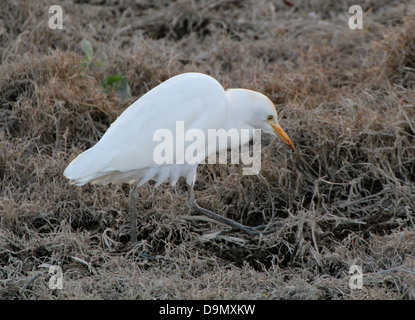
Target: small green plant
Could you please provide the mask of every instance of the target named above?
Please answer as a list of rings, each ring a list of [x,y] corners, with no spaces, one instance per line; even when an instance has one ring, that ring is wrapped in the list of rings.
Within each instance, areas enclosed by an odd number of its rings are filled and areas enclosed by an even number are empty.
[[[131,95],[130,87],[129,87],[127,78],[125,76],[119,75],[112,75],[108,76],[105,76],[101,82],[101,85],[104,90],[104,92],[108,93],[114,91],[123,97],[127,97]]]
[[[124,98],[130,96],[131,96],[131,91],[126,77],[121,75],[108,75],[103,78],[101,82],[101,86],[105,93],[115,92]],[[91,44],[88,40],[84,39],[80,42],[81,49],[84,55],[81,65],[82,70],[85,71],[90,68],[94,52]],[[94,59],[94,67],[102,68],[104,64],[102,60],[98,59]]]
[[[80,44],[82,50],[84,54],[83,61],[81,62],[81,66],[84,70],[88,69],[91,62],[91,59],[93,55],[93,51],[92,46],[88,40],[84,39],[83,39]]]
[[[100,59],[94,59],[92,62],[92,58],[94,53],[92,47],[92,46],[88,40],[84,39],[83,39],[80,44],[82,50],[84,55],[83,59],[81,63],[81,68],[82,66],[83,71],[87,70],[91,65],[93,61],[93,66],[100,68],[102,68],[104,64],[102,60]]]

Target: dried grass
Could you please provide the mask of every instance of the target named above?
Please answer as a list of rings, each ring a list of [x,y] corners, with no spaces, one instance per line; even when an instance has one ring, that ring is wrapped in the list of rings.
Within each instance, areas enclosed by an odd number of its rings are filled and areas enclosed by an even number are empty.
[[[48,30],[46,13],[51,1],[31,2],[16,0],[0,3],[0,298],[6,299],[414,299],[415,272],[415,149],[414,24],[413,1],[363,1],[365,30],[349,31],[347,24],[349,3],[319,0],[291,1],[295,6],[291,7],[282,1],[150,1],[91,1],[85,4],[63,2],[65,30]],[[186,71],[198,71],[211,74],[227,87],[246,87],[266,93],[277,104],[283,126],[293,139],[298,151],[292,154],[281,144],[267,137],[263,139],[262,170],[260,176],[242,176],[239,165],[206,165],[199,168],[195,195],[201,205],[249,225],[254,225],[276,221],[278,233],[253,238],[237,233],[224,235],[208,241],[201,236],[221,227],[209,222],[188,219],[186,186],[182,183],[176,188],[143,186],[140,190],[138,256],[128,251],[128,186],[70,187],[61,173],[71,159],[95,143],[114,119],[135,99],[170,76]],[[127,76],[133,97],[125,99],[103,92],[99,82],[105,75],[117,73]],[[64,275],[64,290],[48,289],[48,274],[42,264],[61,265]],[[353,264],[361,265],[364,273],[364,290],[350,290],[348,269]],[[91,41],[95,57],[88,68],[82,67],[81,39]]]

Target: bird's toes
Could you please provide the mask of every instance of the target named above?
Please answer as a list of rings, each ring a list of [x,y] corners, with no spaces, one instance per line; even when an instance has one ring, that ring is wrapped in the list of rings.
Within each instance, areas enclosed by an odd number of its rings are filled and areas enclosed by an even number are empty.
[[[268,225],[261,225],[254,227],[249,227],[253,230],[260,231],[264,230],[267,226]]]
[[[253,235],[261,235],[272,233],[277,231],[277,229],[275,228],[270,228],[266,230],[266,227],[267,229],[268,225],[261,225],[255,227],[245,226],[246,230],[247,233]]]

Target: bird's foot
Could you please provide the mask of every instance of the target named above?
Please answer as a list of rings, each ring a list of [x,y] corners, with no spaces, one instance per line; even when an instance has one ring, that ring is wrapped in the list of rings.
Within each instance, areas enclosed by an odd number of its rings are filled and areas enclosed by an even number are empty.
[[[267,229],[268,225],[262,225],[254,227],[247,226],[241,225],[242,226],[236,229],[238,229],[250,235],[263,235],[272,233],[278,231],[276,230],[278,229],[274,228]]]
[[[273,224],[266,225],[262,225],[255,227],[246,226],[239,223],[233,220],[219,215],[209,210],[205,209],[201,207],[195,202],[194,197],[193,189],[190,189],[190,194],[188,204],[188,206],[191,211],[200,213],[210,219],[212,219],[221,224],[226,225],[232,228],[232,230],[238,230],[244,232],[249,235],[261,235],[276,232],[277,229],[273,228]]]

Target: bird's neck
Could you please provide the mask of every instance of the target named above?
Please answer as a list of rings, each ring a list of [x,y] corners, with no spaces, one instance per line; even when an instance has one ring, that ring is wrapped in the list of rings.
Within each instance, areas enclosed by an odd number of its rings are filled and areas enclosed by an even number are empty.
[[[244,91],[240,89],[232,89],[226,91],[227,105],[227,111],[223,123],[223,128],[227,130],[231,129],[235,129],[239,130],[244,129],[254,129],[249,123],[249,117],[250,111],[247,105],[239,91]]]

